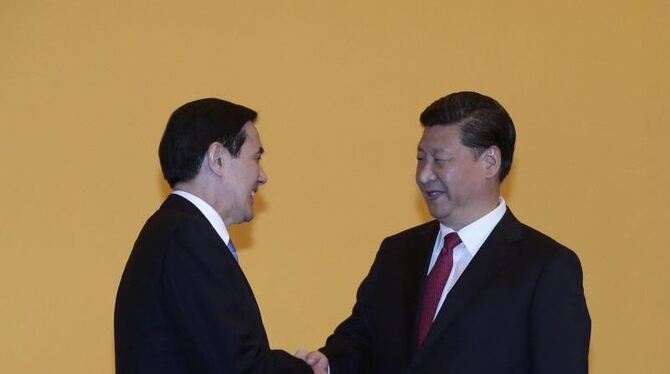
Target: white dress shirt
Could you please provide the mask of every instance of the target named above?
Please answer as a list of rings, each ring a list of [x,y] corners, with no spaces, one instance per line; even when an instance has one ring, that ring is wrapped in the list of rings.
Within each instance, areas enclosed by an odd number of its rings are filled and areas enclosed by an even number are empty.
[[[230,243],[230,236],[222,219],[218,213],[206,202],[197,196],[182,190],[174,190],[172,194],[178,195],[186,199],[197,207],[200,212],[204,215],[231,252],[237,261],[237,255]]]
[[[506,201],[500,196],[498,206],[489,213],[466,226],[457,232],[462,242],[456,246],[453,251],[453,264],[452,269],[441,295],[435,314],[434,319],[436,317],[448,295],[448,294],[465,270],[482,245],[502,218],[506,211]],[[431,271],[444,244],[444,238],[447,234],[456,231],[440,223],[440,229],[436,240],[428,270],[428,274]]]

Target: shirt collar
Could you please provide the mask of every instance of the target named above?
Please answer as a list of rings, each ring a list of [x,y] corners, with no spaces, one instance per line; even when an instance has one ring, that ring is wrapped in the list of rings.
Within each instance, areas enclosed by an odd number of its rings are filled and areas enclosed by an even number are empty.
[[[197,196],[182,190],[174,190],[172,194],[178,195],[186,199],[197,207],[199,211],[203,214],[227,246],[230,240],[230,237],[226,227],[220,215],[205,201]]]
[[[500,196],[498,206],[482,217],[464,227],[457,232],[461,240],[465,247],[472,256],[474,256],[504,215],[506,211],[506,201]],[[447,234],[456,231],[440,223],[440,235],[443,239]]]

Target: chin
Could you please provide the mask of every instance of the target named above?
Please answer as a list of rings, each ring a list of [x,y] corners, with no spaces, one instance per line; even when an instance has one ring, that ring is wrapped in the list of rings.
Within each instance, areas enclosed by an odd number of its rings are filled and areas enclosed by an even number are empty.
[[[448,215],[450,213],[443,210],[437,209],[433,209],[429,208],[429,211],[432,217],[441,222],[443,222]]]

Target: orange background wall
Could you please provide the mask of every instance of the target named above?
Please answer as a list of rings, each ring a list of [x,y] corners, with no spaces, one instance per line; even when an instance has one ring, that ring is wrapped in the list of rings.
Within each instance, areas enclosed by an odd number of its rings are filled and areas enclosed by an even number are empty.
[[[260,190],[255,221],[232,229],[244,268],[254,287],[273,346],[287,349],[316,348],[350,310],[356,290],[383,237],[428,219],[413,180],[416,144],[421,133],[417,115],[433,100],[455,90],[477,90],[497,98],[510,111],[518,129],[517,160],[503,190],[515,215],[575,250],[583,261],[587,298],[593,320],[591,371],[598,374],[667,373],[667,343],[670,339],[670,251],[665,236],[669,220],[670,62],[670,3],[664,0],[592,1],[281,1],[45,1],[1,0],[0,15],[0,373],[113,373],[113,301],[121,273],[138,230],[169,191],[161,178],[156,148],[169,113],[187,100],[210,96],[226,98],[260,110],[259,130],[268,152],[263,162],[270,182]]]

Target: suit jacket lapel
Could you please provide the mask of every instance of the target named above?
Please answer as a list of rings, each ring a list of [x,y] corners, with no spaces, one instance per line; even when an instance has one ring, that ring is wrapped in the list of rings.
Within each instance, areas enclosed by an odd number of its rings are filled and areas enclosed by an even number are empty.
[[[441,335],[462,311],[467,302],[481,290],[491,278],[497,274],[516,255],[517,249],[512,243],[522,238],[521,225],[508,208],[506,213],[479,250],[459,279],[449,293],[432,326],[422,346],[417,352],[417,356],[436,339]]]
[[[411,318],[407,322],[408,330],[407,338],[411,339],[407,342],[411,352],[415,351],[417,339],[420,307],[425,285],[425,279],[437,236],[440,228],[438,221],[432,221],[419,235],[419,240],[415,241],[416,251],[420,254],[409,258],[414,261],[410,262],[408,278],[411,282],[409,295],[412,295],[406,301],[406,310],[410,311],[407,316]]]
[[[175,210],[182,213],[194,216],[203,221],[203,224],[208,227],[208,236],[199,239],[209,242],[214,247],[219,247],[230,264],[232,271],[236,272],[246,286],[249,293],[253,296],[253,292],[250,285],[237,261],[232,254],[230,250],[207,219],[198,208],[189,201],[183,197],[175,194],[170,194],[161,206],[161,209]]]
[[[161,206],[161,209],[177,210],[178,211],[189,215],[194,216],[203,221],[203,223],[211,230],[208,230],[209,235],[204,239],[216,246],[220,247],[228,253],[230,254],[230,258],[236,263],[237,263],[230,250],[224,242],[208,220],[198,208],[185,198],[179,195],[174,194],[170,194]]]
[[[161,206],[161,209],[174,210],[191,216],[202,221],[202,224],[208,228],[205,236],[198,238],[206,245],[220,250],[229,267],[224,270],[229,271],[236,275],[243,287],[239,290],[240,294],[239,303],[249,303],[254,310],[256,315],[248,318],[257,318],[261,327],[259,333],[268,345],[267,338],[263,325],[259,307],[252,289],[245,275],[238,262],[234,257],[227,246],[211,224],[198,208],[189,201],[181,196],[174,194],[170,194]]]

